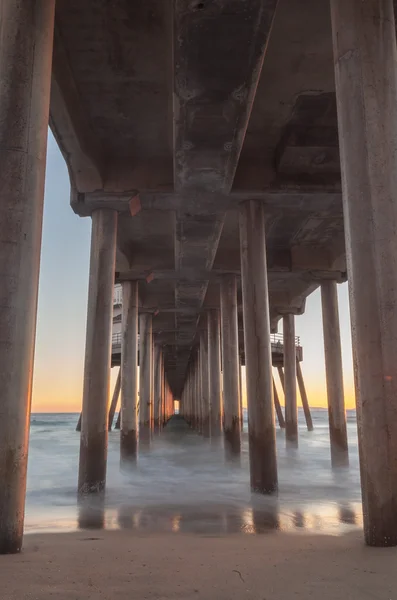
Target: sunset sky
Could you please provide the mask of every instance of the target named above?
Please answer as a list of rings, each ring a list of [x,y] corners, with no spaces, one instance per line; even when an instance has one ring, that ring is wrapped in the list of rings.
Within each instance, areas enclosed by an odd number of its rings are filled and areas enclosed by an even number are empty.
[[[50,132],[48,143],[48,151],[39,300],[32,410],[38,412],[77,412],[81,408],[88,284],[88,275],[91,219],[83,219],[75,215],[69,205],[69,179],[66,165],[54,139]],[[304,354],[303,370],[310,404],[314,406],[326,406],[325,374],[320,295],[318,290],[307,299],[305,315],[296,318],[296,334],[300,336]],[[354,408],[354,398],[347,284],[338,286],[344,370],[346,407]],[[112,386],[117,373],[112,369]]]

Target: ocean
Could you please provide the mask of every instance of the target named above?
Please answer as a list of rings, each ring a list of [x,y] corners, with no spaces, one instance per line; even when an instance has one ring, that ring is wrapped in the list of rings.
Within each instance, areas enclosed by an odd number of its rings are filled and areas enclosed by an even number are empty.
[[[299,445],[297,449],[287,447],[283,431],[277,428],[277,442],[279,481],[279,497],[251,496],[249,487],[248,441],[246,415],[242,443],[241,465],[225,464],[223,447],[216,447],[193,431],[171,421],[161,435],[154,439],[151,450],[140,454],[137,468],[126,474],[119,470],[119,431],[110,431],[105,505],[100,525],[108,529],[126,527],[142,531],[194,532],[206,535],[216,535],[229,532],[264,533],[274,529],[338,535],[362,525],[360,482],[355,411],[348,411],[349,467],[331,469],[327,410],[313,409],[314,432],[306,431],[303,413],[299,410]],[[79,517],[76,493],[78,470],[79,435],[75,430],[78,414],[32,414],[31,421],[25,528],[25,532],[68,531],[87,526]]]

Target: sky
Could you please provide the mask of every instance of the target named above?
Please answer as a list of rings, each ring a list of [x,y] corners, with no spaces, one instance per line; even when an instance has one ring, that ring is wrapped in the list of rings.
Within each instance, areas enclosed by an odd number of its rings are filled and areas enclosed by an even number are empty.
[[[70,184],[66,164],[50,131],[48,141],[46,180],[39,293],[32,412],[77,412],[81,410],[85,342],[91,219],[77,217],[69,205]],[[300,336],[303,349],[303,370],[310,406],[327,406],[320,292],[317,291],[307,298],[305,315],[296,317],[296,335]],[[347,283],[338,286],[343,359],[346,408],[354,408],[354,396],[350,326]],[[111,391],[117,375],[117,369],[112,369]],[[278,378],[275,372],[276,384],[279,388]]]

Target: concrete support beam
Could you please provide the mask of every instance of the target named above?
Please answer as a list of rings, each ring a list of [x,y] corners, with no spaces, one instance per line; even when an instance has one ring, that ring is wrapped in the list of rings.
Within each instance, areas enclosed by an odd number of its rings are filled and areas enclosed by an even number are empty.
[[[280,382],[285,396],[285,381],[283,368],[282,366],[278,366],[277,369],[279,376]]]
[[[395,199],[397,184],[397,64],[395,18],[392,0],[349,0],[331,0],[331,8],[337,104],[343,190],[343,195],[354,358],[365,538],[368,545],[379,546],[397,545],[397,343],[397,255],[396,251],[397,207]]]
[[[301,400],[306,422],[307,427],[308,431],[313,431],[313,424],[307,395],[301,366],[299,361],[297,358],[296,363],[296,367],[297,379]]]
[[[210,411],[209,396],[208,351],[208,338],[207,331],[205,330],[200,332],[200,366],[201,388],[202,410],[202,433],[205,438],[210,438]]]
[[[174,109],[174,185],[177,190],[192,190],[223,191],[227,193],[231,190],[256,90],[278,0],[250,0],[249,2],[219,3],[213,8],[198,3],[197,7],[205,10],[194,10],[195,6],[179,2],[175,4],[173,29],[174,39],[173,53],[175,74],[173,95]],[[229,43],[229,34],[239,31],[239,42],[237,47]],[[211,123],[211,145],[207,142],[201,131]],[[213,86],[221,72],[223,76],[222,85]],[[212,45],[208,46],[208,39],[212,39]]]
[[[54,20],[54,0],[33,0],[27,3],[3,0],[0,6],[0,266],[0,478],[1,485],[0,502],[0,554],[19,552],[22,547],[33,369],[44,191]]]
[[[148,313],[140,313],[139,318],[140,346],[139,345],[140,367],[140,400],[139,423],[139,441],[141,445],[149,446],[151,441],[151,426],[153,403],[153,380],[152,373],[153,369],[152,360],[153,356],[152,343],[152,314]]]
[[[161,411],[161,372],[162,350],[160,345],[154,343],[154,379],[153,383],[154,399],[153,410],[154,432],[159,433],[161,426],[161,417],[160,419]]]
[[[123,282],[122,287],[123,300],[122,309],[122,346],[121,359],[122,363],[121,368],[121,423],[120,446],[120,458],[123,465],[136,462],[137,452],[138,427],[137,418],[138,392],[138,282]]]
[[[297,396],[296,365],[295,330],[294,315],[289,314],[283,317],[284,358],[284,373],[285,379],[284,383],[285,399],[285,408],[286,440],[297,445],[298,441]]]
[[[344,398],[343,373],[340,331],[337,289],[336,283],[328,281],[323,283],[321,287],[321,293],[323,317],[323,326],[328,405],[329,423],[332,465],[336,466],[348,463],[348,447],[346,417]]]
[[[117,212],[105,209],[96,211],[92,214],[92,226],[87,321],[82,415],[78,488],[80,496],[102,493],[105,489],[108,433],[108,407],[110,376],[113,305],[113,286],[114,282],[117,226]]]
[[[333,207],[338,207],[342,213],[342,202],[339,184],[330,186],[332,188],[319,190],[318,185],[303,184],[299,182],[295,189],[291,188],[287,190],[283,189],[276,185],[271,189],[258,189],[247,187],[235,189],[230,193],[198,191],[188,195],[184,192],[178,193],[173,190],[166,191],[154,189],[137,194],[136,189],[118,193],[100,191],[89,193],[71,192],[76,197],[71,200],[72,207],[79,216],[90,216],[95,209],[102,208],[109,208],[131,214],[134,205],[143,211],[169,211],[176,212],[180,211],[199,216],[211,214],[223,214],[229,210],[237,210],[240,203],[248,197],[262,202],[267,215],[279,214],[280,207],[287,211],[294,210],[311,212],[316,211],[326,211]],[[312,255],[313,262],[308,269],[318,269],[318,257]],[[291,266],[292,255],[286,264],[283,260],[284,266]],[[299,268],[292,259],[292,268]],[[142,188],[147,187],[147,179],[142,184]]]
[[[113,425],[114,415],[116,410],[119,397],[120,393],[121,383],[121,369],[120,367],[117,377],[114,389],[108,417],[108,431],[111,431]],[[76,430],[81,432],[81,413],[80,415],[79,422]]]
[[[221,384],[221,365],[220,342],[220,317],[219,310],[215,309],[210,309],[207,313],[208,345],[208,367],[209,389],[210,417],[210,423],[211,437],[215,438],[221,436],[222,432],[222,407]]]
[[[222,344],[223,385],[224,401],[224,427],[225,449],[227,457],[231,458],[240,454],[241,441],[240,420],[239,383],[238,330],[237,291],[236,275],[225,275],[222,279],[220,287],[221,312]]]
[[[272,362],[267,274],[265,227],[264,212],[262,204],[256,201],[249,201],[242,205],[240,215],[240,236],[244,329],[244,336],[247,388],[251,488],[253,492],[265,494],[276,492],[278,485],[273,397]]]
[[[280,428],[285,429],[285,421],[277,390],[275,383],[274,378],[272,378],[273,382],[273,391],[274,403],[277,416]]]

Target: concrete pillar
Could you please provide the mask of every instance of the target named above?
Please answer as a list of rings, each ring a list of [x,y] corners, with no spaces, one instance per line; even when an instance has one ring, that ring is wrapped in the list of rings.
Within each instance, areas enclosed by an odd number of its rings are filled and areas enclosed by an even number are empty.
[[[28,2],[16,2],[12,0],[3,0],[0,4],[0,265],[0,480],[0,554],[19,552],[22,546],[33,368],[44,190],[54,17],[54,0],[32,0]]]
[[[241,431],[243,431],[244,414],[243,411],[243,394],[242,373],[242,368],[241,359],[239,355],[239,394],[240,414],[240,421]]]
[[[245,354],[247,389],[248,423],[251,485],[252,491],[263,494],[276,493],[278,486],[275,427],[273,401],[272,360],[270,337],[270,324],[267,275],[265,228],[263,204],[257,201],[248,201],[241,206],[240,217],[241,276],[242,280]]]
[[[171,418],[174,413],[174,400],[173,393],[168,383],[167,384],[167,421]]]
[[[190,368],[189,366],[187,373],[187,374],[184,391],[186,399],[185,401],[186,407],[186,411],[185,418],[190,427],[191,425],[191,421],[192,417],[191,412],[191,403],[190,382]]]
[[[120,367],[117,377],[114,389],[111,403],[108,416],[108,431],[111,431],[113,423],[115,411],[116,411],[121,385],[121,369]],[[79,431],[81,431],[81,414],[80,416],[79,422],[80,426]]]
[[[81,424],[82,418],[82,414],[80,411],[80,413],[77,425],[76,426],[76,432],[81,432]]]
[[[274,379],[272,376],[274,404],[280,428],[284,429],[285,427],[285,421],[277,390]]]
[[[305,385],[301,368],[299,360],[297,358],[296,363],[297,380],[301,398],[302,405],[304,413],[308,431],[313,431],[313,424],[308,400]]]
[[[191,418],[190,425],[193,430],[195,427],[195,408],[194,387],[194,378],[193,365],[190,366],[189,387],[190,404],[191,408]]]
[[[284,358],[284,372],[285,380],[284,384],[285,398],[285,409],[286,437],[287,441],[297,444],[298,440],[298,424],[297,401],[296,361],[295,334],[295,330],[294,315],[289,314],[283,317]]]
[[[219,311],[215,309],[211,309],[207,313],[208,341],[208,367],[209,389],[210,417],[210,430],[212,438],[220,437],[222,432],[222,413],[221,390],[221,367],[220,344],[220,318]]]
[[[164,415],[163,404],[163,399],[164,377],[164,352],[161,348],[160,357],[160,363],[159,386],[159,410],[158,414],[159,426],[160,432],[163,428]]]
[[[78,490],[81,496],[104,491],[106,476],[109,386],[110,382],[111,342],[113,307],[113,294],[117,225],[117,211],[101,209],[94,211],[92,218],[92,228],[87,323],[84,378],[82,421],[81,430],[79,476]]]
[[[136,462],[137,452],[138,427],[137,420],[138,388],[138,281],[124,281],[122,285],[123,302],[122,307],[122,339],[121,368],[121,422],[120,445],[120,458],[123,465]]]
[[[164,352],[162,352],[161,369],[161,416],[160,414],[161,424],[160,422],[161,429],[163,429],[165,420],[165,365],[165,357]]]
[[[237,295],[237,284],[235,275],[224,275],[221,280],[220,288],[221,310],[222,348],[223,380],[224,404],[224,429],[225,449],[227,457],[231,458],[240,454],[241,440],[239,395],[239,383],[238,332]]]
[[[86,338],[82,420],[81,429],[78,491],[81,496],[104,491],[106,478],[108,426],[108,405],[110,378],[113,302],[117,225],[117,211],[100,208],[92,213],[92,227]]]
[[[279,376],[280,382],[285,396],[285,383],[283,367],[282,366],[278,366],[277,369]]]
[[[200,364],[201,386],[202,412],[202,433],[205,438],[210,438],[210,415],[209,392],[208,365],[208,339],[207,330],[200,332]]]
[[[154,395],[154,403],[153,407],[154,421],[154,432],[159,433],[161,425],[161,421],[160,417],[161,411],[161,358],[162,350],[160,344],[154,344],[154,381],[153,385]]]
[[[396,193],[397,185],[397,69],[395,18],[392,0],[331,0],[335,74],[342,175],[343,201],[352,329],[365,538],[368,545],[378,546],[397,545],[397,296],[397,256],[396,247],[397,213]]]
[[[200,377],[199,347],[194,351],[196,352],[194,366],[194,387],[195,409],[195,417],[196,429],[200,434],[201,430],[201,400]]]
[[[332,464],[336,466],[346,463],[348,455],[348,447],[346,417],[344,399],[343,372],[338,304],[337,285],[335,281],[324,281],[321,286],[321,293],[323,317],[323,330],[328,402],[329,425],[330,435]]]
[[[166,391],[166,387],[165,387],[167,376],[166,377],[165,363],[165,359],[163,362],[164,367],[163,368],[163,389],[162,387],[163,398],[162,407],[163,405],[162,412],[162,427],[164,427],[165,419],[165,413]]]
[[[140,392],[139,433],[140,444],[148,446],[151,441],[151,427],[153,396],[152,359],[153,354],[152,349],[152,315],[149,313],[142,313],[139,317],[140,345],[139,349],[140,363]]]

